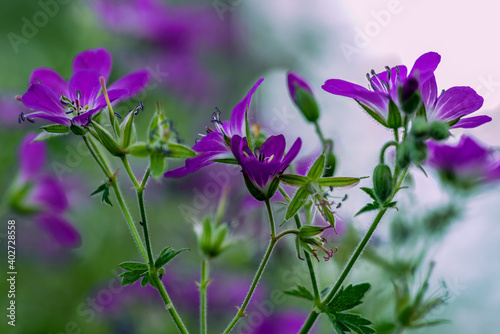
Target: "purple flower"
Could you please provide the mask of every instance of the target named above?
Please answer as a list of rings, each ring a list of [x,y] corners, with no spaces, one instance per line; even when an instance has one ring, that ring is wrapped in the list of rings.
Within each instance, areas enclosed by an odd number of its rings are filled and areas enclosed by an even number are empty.
[[[456,145],[442,144],[431,141],[428,143],[429,155],[427,164],[439,171],[444,181],[467,188],[477,185],[492,182],[500,179],[500,157],[492,150],[485,147],[474,139],[464,134]]]
[[[20,164],[20,173],[19,182],[15,184],[13,197],[17,200],[11,200],[11,206],[18,211],[26,213],[34,213],[34,220],[40,229],[46,232],[55,241],[60,245],[64,247],[71,248],[78,247],[81,241],[79,233],[75,228],[63,215],[68,208],[68,201],[64,189],[58,180],[51,175],[43,173],[43,169],[46,158],[46,147],[44,142],[32,142],[36,136],[30,133],[23,141],[21,145],[19,154]]]
[[[297,102],[297,97],[296,92],[297,88],[300,88],[308,92],[309,92],[312,96],[313,92],[310,86],[306,81],[304,81],[306,80],[296,73],[292,71],[290,71],[287,75],[287,81],[288,89],[292,99],[296,104]]]
[[[100,77],[108,78],[111,70],[112,62],[110,53],[103,48],[99,48],[82,52],[75,57],[73,64],[73,75],[68,83],[55,71],[48,68],[37,68],[32,73],[28,90],[22,97],[22,103],[27,107],[36,111],[25,116],[31,118],[42,118],[62,125],[69,126],[73,123],[81,126],[86,125],[93,115],[106,107],[106,101],[103,94],[99,95],[101,88]],[[109,97],[111,102],[116,102],[136,94],[145,87],[149,79],[149,73],[144,70],[139,70],[123,77],[111,85],[108,90]]]
[[[207,134],[191,148],[199,154],[195,157],[186,159],[185,166],[169,171],[164,174],[165,177],[180,177],[194,172],[202,168],[213,164],[214,160],[227,157],[231,154],[231,148],[228,143],[231,137],[235,135],[243,136],[245,132],[245,113],[249,108],[251,99],[257,88],[261,84],[264,78],[258,80],[243,100],[240,101],[233,109],[230,122],[226,121],[220,121],[220,111],[213,114],[212,120],[215,129],[207,128]]]
[[[387,125],[389,104],[390,100],[394,101],[396,105],[401,106],[400,93],[404,97],[417,90],[420,94],[429,120],[438,120],[449,122],[452,127],[475,127],[490,121],[490,116],[479,116],[466,119],[460,119],[482,107],[483,100],[471,87],[452,87],[437,97],[437,87],[434,72],[440,62],[441,56],[433,51],[418,57],[409,75],[406,67],[402,65],[391,68],[386,67],[386,71],[377,74],[372,69],[371,74],[367,74],[371,90],[353,83],[337,79],[328,79],[322,87],[325,91],[337,95],[353,98],[363,106],[373,112],[376,119]]]
[[[257,199],[260,200],[271,198],[275,191],[278,183],[274,184],[273,180],[277,180],[276,176],[283,173],[300,151],[301,145],[301,138],[296,140],[286,155],[284,155],[286,145],[286,141],[283,135],[271,136],[253,153],[250,149],[246,137],[241,137],[238,135],[234,135],[231,140],[231,149],[234,156],[242,168],[246,183],[250,190],[250,184],[254,186],[258,192],[264,196],[263,198],[252,191],[249,192]]]

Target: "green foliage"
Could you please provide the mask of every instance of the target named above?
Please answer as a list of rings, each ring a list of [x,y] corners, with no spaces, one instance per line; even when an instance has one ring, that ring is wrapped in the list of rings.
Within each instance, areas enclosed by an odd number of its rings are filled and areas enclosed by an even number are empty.
[[[289,295],[301,298],[312,301],[314,300],[314,298],[311,292],[306,288],[300,285],[297,285],[297,287],[293,289],[283,291],[283,293]]]
[[[113,206],[110,200],[109,195],[110,197],[110,192],[109,190],[110,186],[109,182],[105,182],[97,188],[94,192],[89,195],[92,196],[102,192],[101,201],[101,202],[105,202],[107,204],[111,206]]]

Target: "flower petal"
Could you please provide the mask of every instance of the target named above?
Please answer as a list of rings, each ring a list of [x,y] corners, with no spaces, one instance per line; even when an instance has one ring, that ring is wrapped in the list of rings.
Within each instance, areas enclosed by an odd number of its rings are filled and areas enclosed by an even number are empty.
[[[85,51],[81,53],[76,56],[73,62],[73,74],[81,70],[93,70],[98,72],[98,77],[103,76],[107,80],[111,71],[112,63],[112,59],[111,55],[108,51],[103,48],[98,48]]]
[[[300,136],[294,143],[290,149],[285,156],[281,164],[280,169],[280,173],[284,171],[290,164],[295,158],[298,154],[301,148],[302,142]]]
[[[146,70],[138,70],[127,75],[121,78],[112,84],[109,88],[109,90],[118,89],[125,89],[129,91],[128,98],[135,95],[145,88],[150,78],[150,73]]]
[[[60,213],[64,211],[68,208],[68,202],[67,197],[62,186],[58,180],[49,175],[45,175],[37,181],[35,185],[31,194],[30,199],[36,204],[40,205],[46,212],[55,213]]]
[[[49,114],[45,112],[34,112],[29,114],[25,114],[26,117],[43,119],[56,123],[67,126],[70,126],[71,124],[70,118],[66,115],[62,116],[57,116]]]
[[[27,180],[32,179],[41,172],[46,161],[46,152],[47,150],[45,142],[32,142],[32,140],[36,138],[36,134],[28,134],[23,140],[19,150],[20,170],[20,174],[23,181]]]
[[[45,112],[51,115],[65,117],[65,105],[61,102],[59,97],[52,90],[52,89],[45,85],[37,83],[32,83],[27,91],[22,97],[22,103],[27,107],[34,110],[41,111]]]
[[[59,215],[48,213],[43,213],[36,216],[36,221],[37,225],[43,230],[49,234],[54,240],[62,246],[68,248],[75,248],[81,245],[81,238],[79,233],[71,223]]]
[[[478,116],[465,118],[461,118],[457,123],[450,127],[453,128],[474,128],[489,122],[493,119],[492,118],[488,116],[484,115],[483,115]]]
[[[70,80],[69,85],[69,97],[72,101],[76,101],[77,97],[77,93],[79,90],[81,94],[80,103],[80,107],[83,108],[86,106],[92,107],[93,106],[98,94],[101,89],[101,85],[99,79],[100,75],[97,71],[89,70],[82,70],[75,73]]]
[[[429,52],[424,54],[418,58],[415,62],[413,67],[408,77],[412,77],[417,76],[420,84],[423,84],[432,77],[434,72],[439,64],[441,59],[441,57],[438,53],[434,52]]]
[[[309,85],[306,81],[306,80],[296,73],[292,71],[289,71],[287,75],[287,83],[290,95],[294,101],[296,100],[296,96],[295,92],[297,86],[310,93],[313,94],[311,87]]]
[[[124,97],[128,96],[129,94],[128,90],[124,89],[114,89],[108,91],[108,97],[111,103],[115,102],[121,98]],[[107,106],[107,104],[104,93],[98,96],[93,105],[93,109],[101,110]]]
[[[388,104],[388,100],[384,94],[380,92],[373,92],[359,85],[339,79],[331,79],[326,81],[322,88],[324,90],[332,94],[352,98],[359,101],[379,114],[382,118],[386,119]]]
[[[243,100],[240,101],[235,107],[232,112],[231,119],[231,134],[227,135],[232,135],[236,134],[243,135],[245,132],[244,125],[245,127],[245,112],[249,107],[251,99],[257,88],[262,82],[265,78],[260,78],[248,93]]]
[[[286,141],[284,135],[278,135],[270,136],[261,146],[259,150],[260,155],[261,153],[266,159],[272,156],[279,161],[283,160],[283,156],[286,146]]]
[[[434,109],[437,97],[437,85],[436,80],[434,75],[432,75],[425,83],[421,85],[420,89],[423,103],[426,109],[426,110],[430,110]]]
[[[195,151],[199,153],[208,152],[228,152],[229,149],[225,142],[224,138],[222,134],[217,132],[211,132],[206,135],[199,140],[192,148]]]
[[[461,87],[457,86],[449,89],[442,93],[438,98],[434,109],[431,113],[430,118],[446,121],[452,121],[458,118],[472,113],[480,108],[483,103],[483,98],[476,93],[471,87]]]
[[[428,164],[434,168],[449,171],[469,172],[471,169],[482,168],[486,165],[490,151],[478,143],[473,139],[464,135],[456,145],[438,143],[431,141],[428,142],[429,154]]]
[[[60,96],[61,93],[68,97],[68,82],[59,75],[55,70],[48,68],[37,68],[33,70],[30,79],[30,83],[41,83],[47,86],[52,89],[55,94]]]

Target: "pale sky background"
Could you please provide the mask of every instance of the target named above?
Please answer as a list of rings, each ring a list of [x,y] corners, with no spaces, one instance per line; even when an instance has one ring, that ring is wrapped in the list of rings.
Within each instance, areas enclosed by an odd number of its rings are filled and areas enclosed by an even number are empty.
[[[481,0],[462,2],[453,1],[375,0],[353,1],[296,1],[282,0],[270,2],[262,1],[245,2],[241,12],[250,17],[254,15],[264,16],[270,32],[282,43],[281,48],[300,57],[301,67],[296,69],[310,80],[323,110],[323,126],[327,135],[335,138],[337,152],[343,159],[339,167],[339,175],[367,175],[376,163],[379,149],[384,142],[391,139],[386,131],[369,119],[353,101],[326,93],[320,87],[326,79],[339,78],[362,84],[367,84],[365,74],[372,68],[379,72],[387,65],[405,64],[409,69],[420,55],[429,51],[436,51],[443,57],[436,73],[439,90],[457,86],[470,86],[485,98],[484,106],[477,114],[489,114],[494,120],[478,129],[467,130],[468,133],[488,144],[500,148],[500,33],[499,5],[494,1]],[[466,217],[452,228],[435,255],[438,264],[434,272],[435,280],[444,279],[458,286],[459,294],[438,317],[452,319],[454,324],[423,330],[418,333],[467,333],[496,334],[496,312],[500,309],[499,259],[500,249],[500,185],[494,187],[460,205],[467,207]],[[266,74],[266,90],[261,91],[262,104],[273,114],[280,110],[294,110],[284,89],[284,75],[287,69]],[[422,209],[447,199],[434,178],[426,179],[420,172],[415,172],[416,189]],[[312,37],[320,41],[319,51],[309,52],[294,34],[301,29],[310,30]],[[314,129],[299,117],[289,121],[287,128],[289,137]],[[364,203],[355,201],[345,210],[354,212]],[[313,150],[315,138],[311,137],[304,145]],[[344,50],[355,50],[351,55]],[[457,137],[462,132],[453,131]],[[268,51],[264,46],[262,52]]]

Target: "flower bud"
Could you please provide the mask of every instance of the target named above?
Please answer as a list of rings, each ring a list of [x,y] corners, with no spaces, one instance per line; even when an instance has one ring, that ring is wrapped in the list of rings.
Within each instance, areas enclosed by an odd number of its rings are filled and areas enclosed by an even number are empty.
[[[293,72],[289,72],[287,78],[288,87],[290,95],[293,101],[298,108],[309,122],[313,123],[317,121],[319,117],[319,108],[315,98],[313,94],[312,90],[307,82],[301,77],[297,74]]]
[[[405,142],[400,143],[396,151],[396,164],[400,169],[404,169],[410,165],[411,163],[411,149],[409,144],[407,141],[403,141]]]
[[[297,236],[297,247],[299,247],[312,255],[319,261],[318,254],[317,255],[318,250],[324,251],[327,256],[324,256],[324,260],[327,261],[336,253],[337,249],[335,251],[332,249],[327,249],[323,246],[326,241],[321,235],[323,231],[333,226],[318,226],[306,225],[301,227]],[[298,248],[297,250],[300,258],[300,251]]]
[[[126,148],[130,145],[135,142],[137,136],[136,135],[136,131],[135,127],[134,118],[135,113],[134,111],[130,111],[124,119],[120,125],[120,130],[122,145],[122,147]]]
[[[217,256],[230,246],[232,243],[229,237],[227,224],[223,223],[220,224],[214,221],[210,217],[206,217],[202,224],[195,224],[195,232],[197,236],[199,247],[202,254],[208,257],[212,258]]]
[[[418,90],[419,84],[418,80],[414,78],[408,78],[399,91],[399,95],[402,109],[405,113],[410,114],[416,111],[420,105],[422,101],[420,94]]]
[[[412,122],[411,133],[414,137],[424,139],[424,140],[428,138],[429,136],[429,125],[426,120],[422,117],[416,117]]]
[[[434,121],[429,124],[429,133],[430,137],[434,139],[439,141],[448,138],[450,134],[449,131],[449,127],[448,123],[438,121]]]
[[[382,204],[386,202],[390,197],[393,191],[393,181],[392,174],[390,168],[384,164],[380,164],[375,167],[373,174],[373,184],[375,197],[376,197],[378,202]]]

